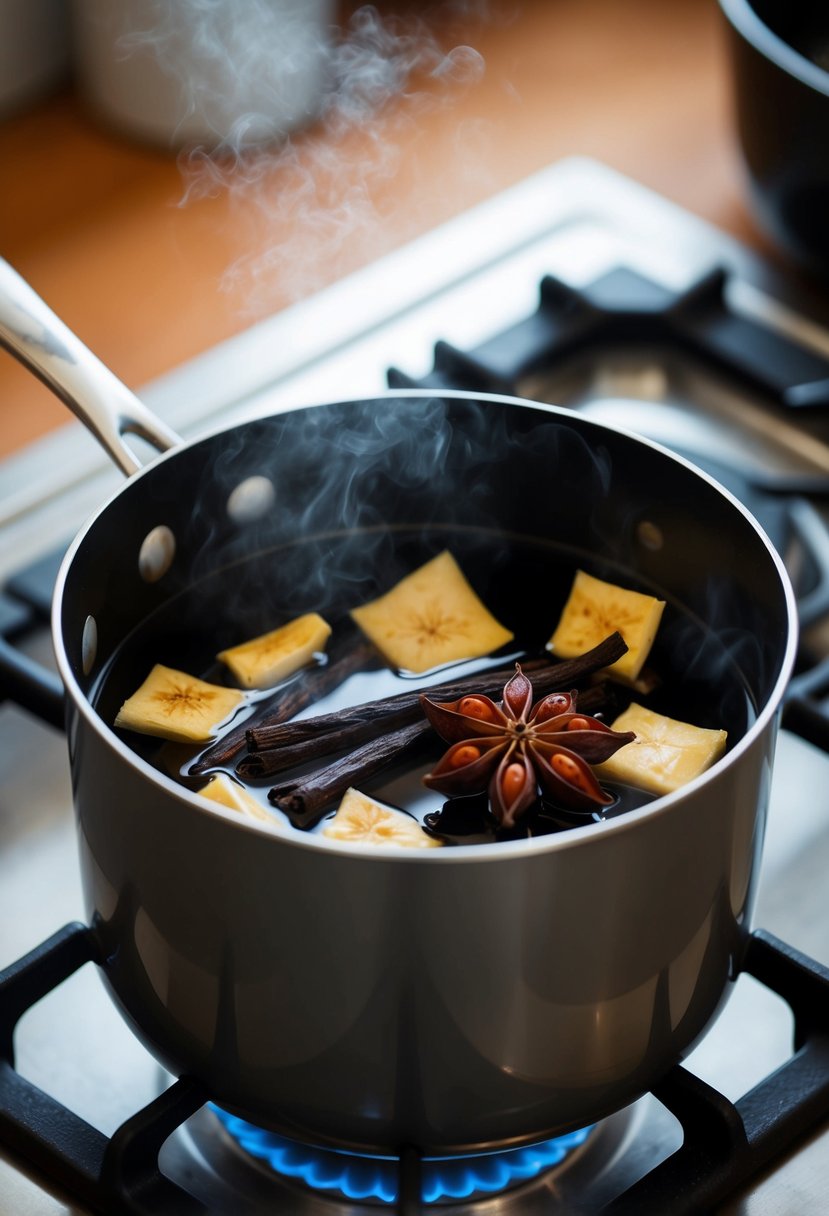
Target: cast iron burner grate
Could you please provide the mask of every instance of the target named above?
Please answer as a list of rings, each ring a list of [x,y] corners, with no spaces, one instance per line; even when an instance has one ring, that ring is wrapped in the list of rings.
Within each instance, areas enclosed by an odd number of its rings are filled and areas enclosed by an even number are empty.
[[[829,970],[761,930],[749,937],[740,969],[783,998],[794,1012],[794,1055],[782,1066],[734,1103],[679,1065],[674,1067],[651,1092],[679,1120],[684,1137],[680,1148],[638,1182],[599,1210],[607,1216],[661,1216],[666,1210],[678,1216],[712,1209],[829,1115]],[[0,1142],[91,1210],[106,1216],[209,1216],[210,1208],[161,1173],[158,1161],[162,1146],[171,1134],[207,1102],[209,1096],[197,1081],[184,1077],[127,1121],[109,1139],[15,1071],[13,1037],[17,1021],[30,1007],[86,963],[102,964],[95,933],[81,924],[68,925],[0,974]],[[425,1210],[422,1157],[414,1147],[401,1149],[394,1204],[385,1207],[399,1216],[420,1216]]]
[[[393,367],[388,374],[390,387],[458,388],[511,394],[519,382],[554,361],[559,362],[587,348],[608,347],[618,342],[674,346],[734,376],[786,409],[829,408],[829,361],[751,319],[738,315],[729,306],[726,293],[729,272],[719,266],[678,294],[621,265],[579,290],[550,275],[541,280],[539,308],[530,316],[467,353],[441,340],[435,345],[434,370],[418,382]],[[791,488],[810,489],[809,483],[799,483]]]

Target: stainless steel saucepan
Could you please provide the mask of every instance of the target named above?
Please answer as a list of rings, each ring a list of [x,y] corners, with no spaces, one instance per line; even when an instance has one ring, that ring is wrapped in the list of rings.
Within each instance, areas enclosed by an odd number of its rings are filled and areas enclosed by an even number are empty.
[[[85,898],[114,998],[140,1038],[170,1072],[200,1078],[219,1104],[251,1120],[313,1142],[387,1149],[408,1145],[438,1152],[533,1141],[591,1122],[634,1101],[692,1048],[725,999],[750,927],[780,702],[793,662],[797,630],[792,590],[779,558],[755,521],[730,495],[691,465],[652,443],[561,409],[492,395],[409,392],[287,411],[182,444],[85,350],[10,268],[0,274],[0,341],[48,383],[93,430],[129,479],[82,530],[63,562],[54,597],[54,646],[68,696],[68,734]],[[724,759],[696,781],[625,816],[534,839],[421,851],[352,844],[256,822],[208,804],[132,750],[111,727],[112,697],[152,661],[195,660],[199,637],[235,626],[240,640],[295,611],[365,598],[364,589],[391,585],[414,552],[432,551],[448,545],[490,576],[488,594],[550,628],[561,606],[554,572],[586,564],[597,573],[659,595],[668,603],[660,662],[699,700],[710,692],[732,743]],[[238,487],[269,485],[272,501],[265,511],[238,511]],[[164,452],[141,470],[123,437],[133,431]]]

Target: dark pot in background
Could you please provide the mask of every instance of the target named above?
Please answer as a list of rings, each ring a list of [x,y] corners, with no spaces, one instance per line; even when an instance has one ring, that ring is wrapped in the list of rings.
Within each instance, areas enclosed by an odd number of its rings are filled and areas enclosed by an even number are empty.
[[[775,242],[807,272],[829,275],[829,5],[809,0],[719,0],[728,23],[728,38],[733,70],[737,130],[748,173],[751,200],[758,220]]]

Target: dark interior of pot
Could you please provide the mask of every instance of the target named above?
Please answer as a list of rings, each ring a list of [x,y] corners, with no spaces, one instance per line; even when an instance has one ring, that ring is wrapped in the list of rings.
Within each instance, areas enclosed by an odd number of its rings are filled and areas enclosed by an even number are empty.
[[[757,16],[773,34],[813,63],[825,70],[829,70],[829,10],[823,5],[811,3],[787,3],[782,0],[751,0],[751,6]]]
[[[729,732],[730,747],[747,731],[778,679],[791,625],[781,577],[764,540],[739,508],[700,476],[658,449],[568,414],[497,399],[406,396],[298,410],[220,434],[159,462],[120,494],[93,522],[68,571],[62,613],[64,641],[77,679],[107,724],[156,662],[219,681],[215,653],[305,612],[320,612],[337,630],[349,627],[348,611],[375,596],[443,549],[450,549],[487,607],[516,635],[504,655],[542,652],[557,622],[576,568],[668,602],[651,661],[662,682],[648,703],[660,713]],[[175,537],[175,555],[163,545],[160,567],[138,561],[147,536],[161,525]],[[368,696],[362,684],[353,700],[392,692],[400,674],[387,672]],[[136,735],[129,744],[155,763],[158,743]]]

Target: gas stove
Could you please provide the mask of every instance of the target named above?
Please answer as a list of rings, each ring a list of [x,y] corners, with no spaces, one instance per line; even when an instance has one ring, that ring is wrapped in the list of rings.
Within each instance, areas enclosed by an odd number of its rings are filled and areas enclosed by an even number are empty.
[[[778,747],[755,934],[730,1000],[703,1042],[646,1097],[598,1126],[550,1143],[473,1160],[427,1161],[408,1148],[398,1160],[363,1160],[280,1141],[216,1110],[195,1082],[165,1075],[123,1023],[100,982],[93,940],[83,925],[68,767],[56,678],[36,674],[29,659],[49,660],[46,622],[55,567],[76,526],[120,484],[89,436],[74,423],[5,463],[0,481],[0,691],[9,698],[0,708],[0,1031],[0,1211],[33,1213],[283,1213],[342,1216],[385,1210],[411,1216],[435,1209],[469,1216],[576,1212],[822,1212],[829,1164],[829,971],[829,922],[821,892],[829,857],[829,725],[823,713],[829,681],[829,422],[829,303],[786,280],[730,238],[598,164],[576,159],[555,165],[386,259],[254,328],[145,388],[146,403],[183,435],[316,401],[357,397],[404,385],[497,391],[562,404],[662,442],[708,469],[756,513],[786,561],[798,594],[803,640]]]

